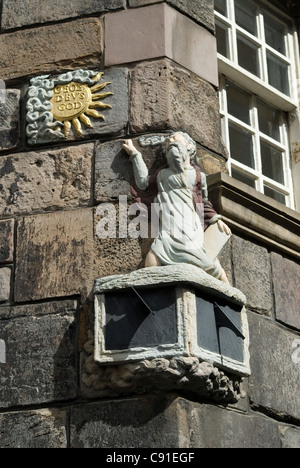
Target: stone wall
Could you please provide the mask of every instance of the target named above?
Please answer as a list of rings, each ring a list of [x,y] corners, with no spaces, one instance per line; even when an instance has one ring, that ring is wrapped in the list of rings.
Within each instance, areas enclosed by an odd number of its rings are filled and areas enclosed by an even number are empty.
[[[179,393],[160,393],[158,388],[150,395],[133,395],[124,399],[114,396],[101,398],[101,372],[87,355],[92,350],[93,294],[94,279],[104,276],[129,272],[142,267],[149,244],[148,239],[99,239],[96,234],[98,204],[112,203],[118,212],[118,196],[127,195],[130,203],[131,166],[122,148],[123,139],[130,135],[138,145],[138,137],[145,134],[164,134],[170,130],[186,130],[197,142],[197,162],[206,173],[226,172],[226,151],[221,139],[218,99],[215,71],[216,60],[214,30],[213,0],[170,1],[132,0],[47,1],[27,0],[2,0],[0,39],[0,78],[6,85],[5,95],[0,94],[0,447],[104,447],[196,448],[212,447],[300,447],[300,406],[299,402],[300,346],[299,304],[300,300],[300,260],[236,231],[221,260],[233,284],[246,294],[250,331],[252,376],[243,383],[245,396],[238,403],[224,406],[207,401],[193,401]],[[114,102],[111,119],[105,126],[95,123],[93,130],[85,129],[83,137],[71,135],[66,141],[30,146],[26,137],[26,98],[31,76],[56,74],[80,68],[102,70],[112,75],[112,84],[122,90],[122,98]],[[167,39],[175,41],[167,12],[171,12],[183,38],[192,29],[191,45],[194,37],[204,66],[190,66],[177,39],[174,47],[154,47],[149,58],[147,44],[142,45],[134,58],[124,54],[124,43],[114,56],[104,54],[109,43],[118,46],[118,32],[115,28],[115,20],[136,21],[137,31],[142,30],[145,17],[162,18]],[[153,172],[163,158],[158,149],[144,149],[146,164]],[[203,54],[200,38],[210,44],[211,54]],[[96,391],[93,379],[94,372],[99,372]]]

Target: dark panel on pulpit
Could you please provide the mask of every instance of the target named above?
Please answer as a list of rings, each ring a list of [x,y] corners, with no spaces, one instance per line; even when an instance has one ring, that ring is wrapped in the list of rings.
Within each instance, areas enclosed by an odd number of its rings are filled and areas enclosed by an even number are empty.
[[[105,328],[105,350],[125,350],[131,348],[146,347],[150,347],[177,343],[177,326],[176,299],[175,288],[167,288],[143,289],[131,289],[115,292],[105,294],[106,325]]]
[[[244,362],[244,355],[243,350],[244,344],[243,342],[245,338],[242,333],[241,314],[241,307],[228,302],[226,303],[209,296],[204,295],[198,290],[196,296],[197,318],[197,326],[198,346],[214,353],[222,355],[240,362]]]

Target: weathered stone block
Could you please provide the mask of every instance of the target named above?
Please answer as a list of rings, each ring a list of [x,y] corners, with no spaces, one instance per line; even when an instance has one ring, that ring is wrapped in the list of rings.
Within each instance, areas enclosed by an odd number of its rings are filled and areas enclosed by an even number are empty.
[[[2,90],[2,94],[0,88],[0,150],[7,150],[16,148],[18,146],[20,138],[20,91],[14,89]],[[1,170],[0,175],[1,177]]]
[[[278,320],[290,326],[300,329],[300,316],[299,312],[300,296],[300,265],[294,261],[287,259],[276,253],[272,252],[271,255],[273,282],[275,302],[275,313]]]
[[[14,255],[14,220],[5,220],[0,222],[0,263],[9,263],[13,261]]]
[[[22,153],[0,158],[1,183],[0,200],[0,211],[4,214],[28,214],[39,211],[89,205],[91,201],[91,191],[92,165],[94,153],[94,144],[86,144],[73,147],[66,147],[61,149],[42,152],[36,152]]]
[[[0,38],[0,49],[2,53],[0,67],[0,75],[2,80],[12,79],[42,72],[57,72],[84,67],[97,67],[103,52],[102,22],[96,18],[90,18],[88,19],[79,19],[74,21],[58,24],[17,31],[10,33],[2,34]]]
[[[217,61],[217,52],[216,37],[204,28],[165,3],[161,3],[141,8],[131,9],[107,15],[105,19],[105,63],[107,67],[118,64],[129,63],[158,58],[166,57],[181,65],[215,86],[219,85]]]
[[[100,204],[95,213],[94,220],[95,224],[94,228],[95,232],[95,249],[94,253],[95,259],[95,274],[94,279],[106,276],[125,273],[129,273],[142,267],[146,256],[149,250],[151,241],[150,239],[137,239],[131,238],[128,234],[128,208],[127,203],[122,203],[122,199],[118,204],[108,203]],[[114,219],[114,225],[116,229],[113,229],[107,237],[103,237],[104,232],[100,232],[98,224],[100,222],[102,226],[109,219]]]
[[[113,274],[130,272],[142,266],[142,257],[148,253],[148,248],[143,250],[143,243],[138,239],[126,238],[119,238],[119,230],[116,230],[115,237],[101,238],[97,237],[97,224],[100,219],[96,214],[94,219],[92,209],[79,209],[26,217],[18,222],[17,239],[19,247],[16,262],[15,285],[15,300],[19,302],[78,294],[87,297],[93,290],[94,279]],[[109,203],[108,210],[113,215],[114,205]],[[119,223],[118,210],[115,211],[116,223]],[[127,224],[127,204],[124,219]]]
[[[292,449],[300,448],[300,429],[286,426],[280,426],[280,430],[282,438],[282,448],[294,448]]]
[[[132,176],[132,165],[127,155],[122,149],[123,140],[121,141],[117,141],[105,143],[104,144],[98,143],[96,147],[95,160],[95,198],[97,202],[109,201],[117,199],[119,196],[124,195],[130,196],[130,180]]]
[[[189,0],[188,2],[184,0],[167,0],[167,3],[177,8],[184,13],[188,15],[192,18],[201,23],[213,31],[214,31],[214,4],[213,0]],[[129,6],[133,7],[137,7],[151,4],[159,2],[161,0],[129,0]]]
[[[0,448],[67,448],[67,436],[66,432],[67,418],[66,412],[62,410],[52,409],[43,409],[45,410],[9,413],[4,413],[0,415]]]
[[[133,133],[142,133],[148,131],[160,131],[168,129],[181,130],[185,131],[200,144],[219,154],[225,153],[221,137],[218,96],[215,88],[194,74],[178,66],[166,59],[139,65],[132,71],[131,106],[130,125]]]
[[[259,415],[252,414],[246,415],[212,406],[188,402],[187,400],[180,399],[178,403],[179,408],[182,414],[184,414],[189,424],[189,432],[185,433],[191,448],[280,448],[281,446],[279,430],[276,422]]]
[[[133,398],[126,401],[109,401],[73,407],[71,415],[71,446],[75,448],[181,448],[189,449],[204,448],[281,448],[280,436],[277,423],[262,416],[253,414],[247,415],[213,406],[194,403],[182,398],[162,396],[156,397]]]
[[[17,235],[18,249],[16,264],[15,298],[17,302],[77,294],[81,294],[85,296],[91,292],[93,285],[93,215],[91,209],[79,209],[71,211],[66,211],[28,217],[21,219],[18,225]]]
[[[236,283],[236,287],[246,294],[248,307],[266,315],[271,315],[272,307],[271,283],[270,268],[270,261],[267,249],[238,237],[233,235],[232,242],[232,250],[234,275]]]
[[[226,165],[226,160],[227,160],[226,156],[224,157],[219,157],[215,154],[203,148],[198,147],[196,162],[207,175],[223,172],[221,173],[227,173],[228,169]]]
[[[11,269],[6,267],[7,268],[0,268],[0,302],[8,301],[10,297],[11,287]]]
[[[159,447],[164,448],[179,447],[178,421],[178,417],[176,409],[172,403],[172,399],[167,397],[157,396],[159,397],[151,397],[135,398],[128,400],[111,401],[73,407],[71,414],[71,447],[76,448],[153,448]]]
[[[254,405],[266,408],[281,417],[292,417],[296,419],[300,419],[299,382],[300,369],[299,363],[293,361],[293,355],[294,351],[293,344],[300,336],[287,330],[281,326],[265,318],[250,312],[248,315],[250,330],[250,342],[251,370],[252,374],[249,383],[249,395]]]
[[[6,364],[1,364],[0,407],[7,408],[11,406],[30,405],[56,401],[72,399],[76,394],[76,381],[75,354],[74,348],[76,333],[76,321],[77,303],[73,301],[60,302],[10,308],[1,308],[0,312],[1,322],[1,336],[6,344]]]
[[[12,2],[9,0],[3,0],[2,27],[3,30],[20,27],[33,24],[38,24],[72,18],[77,16],[86,15],[93,13],[100,13],[121,8],[125,8],[126,4],[126,0],[85,0],[84,3],[80,0],[71,0],[66,3],[59,0],[50,0],[45,3],[42,8],[39,0],[15,0]]]
[[[160,0],[129,0],[129,6],[132,7],[138,7],[152,4],[159,3],[162,1]]]

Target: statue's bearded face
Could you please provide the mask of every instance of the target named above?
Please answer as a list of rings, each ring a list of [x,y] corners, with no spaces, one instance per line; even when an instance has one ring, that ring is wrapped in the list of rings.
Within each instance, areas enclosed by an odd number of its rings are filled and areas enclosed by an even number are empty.
[[[169,167],[176,173],[180,173],[184,172],[185,163],[189,155],[188,151],[187,142],[184,136],[179,133],[174,133],[167,141],[167,146],[166,144],[167,151],[166,156]]]

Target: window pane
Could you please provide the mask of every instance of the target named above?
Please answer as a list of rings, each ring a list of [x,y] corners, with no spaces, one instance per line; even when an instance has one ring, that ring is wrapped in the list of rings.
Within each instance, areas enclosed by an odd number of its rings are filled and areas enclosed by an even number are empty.
[[[229,125],[230,145],[231,157],[237,161],[242,163],[249,167],[254,168],[253,145],[253,140],[252,135],[248,133],[240,128],[232,124]]]
[[[264,191],[265,195],[266,195],[279,202],[283,204],[286,204],[286,196],[279,192],[269,187],[265,186],[264,187]]]
[[[257,34],[256,10],[256,7],[249,2],[244,0],[235,0],[235,9],[236,23],[241,27],[250,33],[256,36]]]
[[[228,32],[228,28],[225,26],[221,25],[217,23],[216,26],[217,47],[218,53],[219,53],[229,59],[230,57],[229,47]]]
[[[220,13],[224,15],[225,16],[227,16],[227,0],[215,0],[215,10]]]
[[[258,48],[250,42],[238,35],[237,39],[238,55],[238,59],[239,65],[251,73],[257,76],[260,76],[259,67],[258,52]]]
[[[265,35],[267,44],[282,54],[286,55],[285,38],[285,30],[283,25],[272,18],[265,14],[264,16],[265,30]]]
[[[288,66],[284,63],[277,59],[271,54],[267,54],[268,73],[269,79],[269,84],[277,89],[286,95],[290,95],[289,81],[288,76]]]
[[[278,182],[279,183],[284,184],[283,159],[283,153],[265,142],[261,141],[261,150],[262,170],[262,174]]]
[[[230,84],[226,83],[227,92],[228,110],[230,114],[248,124],[250,124],[250,98],[249,94]]]
[[[244,183],[249,186],[253,188],[255,188],[255,181],[249,177],[248,177],[242,173],[234,169],[232,169],[232,177],[239,181]]]
[[[274,139],[280,142],[280,112],[266,105],[259,100],[257,104],[258,108],[258,112],[259,124],[260,131]]]

